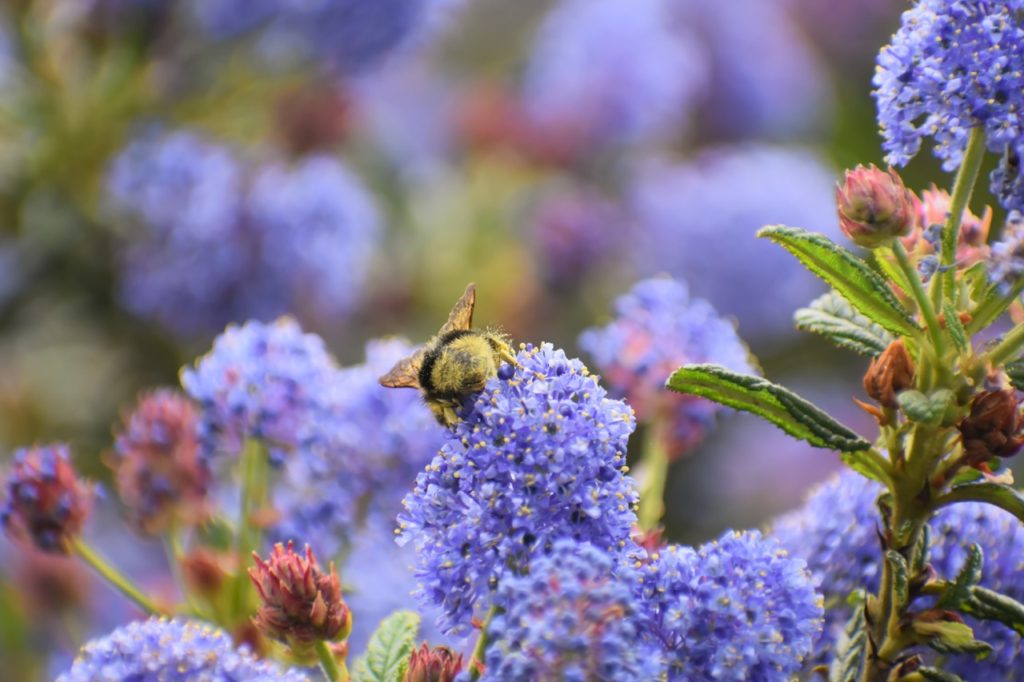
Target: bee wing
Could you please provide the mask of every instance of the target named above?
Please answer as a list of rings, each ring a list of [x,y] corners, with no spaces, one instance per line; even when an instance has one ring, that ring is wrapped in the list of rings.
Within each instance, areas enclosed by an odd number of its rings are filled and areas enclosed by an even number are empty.
[[[422,348],[411,355],[399,361],[384,375],[378,380],[383,387],[396,388],[407,387],[420,389],[419,372],[426,351]]]
[[[442,336],[452,331],[461,330],[469,330],[472,325],[472,320],[475,304],[475,283],[470,282],[467,286],[464,293],[456,303],[451,312],[448,319],[438,332],[438,336]]]

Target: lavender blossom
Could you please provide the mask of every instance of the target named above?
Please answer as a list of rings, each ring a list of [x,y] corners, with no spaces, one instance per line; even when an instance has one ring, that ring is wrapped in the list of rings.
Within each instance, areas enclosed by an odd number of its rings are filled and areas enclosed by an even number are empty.
[[[473,616],[483,616],[504,573],[524,573],[533,559],[562,537],[588,542],[602,550],[615,551],[627,544],[635,516],[636,494],[634,481],[624,475],[626,442],[635,425],[632,412],[624,403],[610,399],[582,364],[546,343],[539,347],[527,346],[517,355],[519,367],[504,365],[479,395],[465,406],[460,420],[426,470],[418,476],[415,489],[404,499],[405,512],[399,516],[399,543],[414,542],[418,553],[419,599],[425,604],[439,604],[445,609],[441,624],[448,632],[465,628]]]
[[[1024,218],[1019,211],[1014,211],[1008,216],[1005,226],[999,239],[991,245],[991,254],[989,260],[988,275],[992,282],[996,284],[1004,294],[1008,294],[1013,285],[1017,283],[1024,274]]]
[[[230,682],[236,680],[251,682],[308,682],[308,677],[297,671],[282,671],[275,664],[255,658],[246,648],[236,649],[228,635],[212,626],[189,621],[152,618],[146,621],[131,623],[85,645],[70,669],[57,678],[57,682],[94,682],[98,680],[131,680],[139,682],[169,682],[203,680],[211,682]]]
[[[889,163],[903,166],[917,154],[925,137],[934,138],[933,152],[943,161],[943,169],[953,171],[960,165],[971,129],[981,128],[989,150],[1005,157],[1002,165],[992,174],[992,189],[1006,209],[1024,209],[1024,184],[1020,176],[1019,160],[1024,151],[1024,126],[1018,113],[1024,102],[1024,0],[993,2],[985,0],[921,0],[903,14],[900,28],[880,54],[874,82],[879,119]]]
[[[678,367],[688,363],[717,363],[741,373],[755,373],[747,348],[738,336],[733,322],[720,317],[709,303],[700,299],[691,299],[684,283],[668,278],[656,278],[641,281],[615,302],[616,318],[605,327],[588,329],[580,336],[579,345],[594,358],[596,366],[616,394],[628,402],[641,422],[667,420],[672,427],[669,446],[671,455],[678,455],[697,444],[713,425],[719,406],[707,400],[671,393],[664,386],[666,380]]]

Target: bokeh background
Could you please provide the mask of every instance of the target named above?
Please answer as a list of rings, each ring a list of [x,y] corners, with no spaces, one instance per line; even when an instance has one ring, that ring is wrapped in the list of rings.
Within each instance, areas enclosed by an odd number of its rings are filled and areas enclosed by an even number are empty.
[[[392,334],[420,342],[434,332],[467,282],[478,283],[477,323],[501,327],[517,341],[550,341],[587,361],[577,342],[581,330],[609,319],[612,301],[641,277],[669,273],[732,318],[766,375],[807,395],[866,434],[871,424],[852,404],[865,363],[793,330],[792,313],[824,289],[780,249],[753,237],[763,224],[786,223],[838,235],[832,192],[843,167],[882,160],[870,87],[876,53],[895,29],[904,3],[894,0],[200,0],[5,0],[0,9],[0,458],[22,445],[60,440],[72,443],[77,466],[95,480],[110,483],[111,429],[142,388],[178,384],[178,375],[228,323],[290,315],[324,338],[342,366],[363,362],[365,341]],[[670,470],[666,524],[670,539],[697,543],[729,527],[753,527],[798,503],[808,486],[839,466],[835,454],[810,450],[753,418],[731,415]],[[133,617],[132,609],[73,563],[27,556],[0,539],[0,681],[48,679],[87,637]],[[160,544],[130,535],[112,498],[100,502],[89,534],[126,571],[157,592],[169,580]],[[912,189],[950,180],[923,154],[903,174]]]

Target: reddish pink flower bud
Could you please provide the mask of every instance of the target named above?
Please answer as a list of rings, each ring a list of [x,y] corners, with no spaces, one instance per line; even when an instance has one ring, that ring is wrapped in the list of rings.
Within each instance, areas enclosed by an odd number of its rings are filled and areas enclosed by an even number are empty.
[[[1011,389],[997,391],[982,391],[972,401],[970,414],[957,425],[962,435],[965,461],[972,466],[984,464],[994,457],[1009,457],[1016,454],[1024,444],[1024,439],[1020,432],[1024,423],[1015,391]]]
[[[32,544],[44,551],[66,554],[70,553],[70,542],[79,534],[91,509],[92,489],[78,479],[70,460],[68,446],[60,444],[22,449],[16,452],[6,483],[6,499],[0,514],[0,520],[8,535],[16,540]]]
[[[845,183],[835,191],[841,229],[854,243],[865,248],[875,248],[886,244],[896,237],[907,235],[915,224],[918,202],[913,193],[906,189],[900,176],[891,168],[886,173],[872,165],[868,167],[860,166],[846,172]]]
[[[115,470],[117,489],[136,526],[144,532],[153,535],[159,534],[171,525],[179,524],[190,525],[204,519],[208,514],[207,493],[211,475],[199,455],[199,442],[197,433],[198,415],[192,403],[181,394],[165,388],[142,396],[135,411],[125,417],[123,427],[116,437],[116,460],[112,464]]]
[[[351,613],[342,598],[339,579],[332,562],[329,573],[323,574],[308,544],[304,555],[295,552],[290,541],[286,549],[281,543],[277,543],[266,562],[253,552],[256,566],[249,569],[249,575],[259,592],[262,603],[254,620],[258,628],[268,637],[288,644],[297,657],[302,658],[312,655],[312,645],[317,641],[347,638],[351,628]]]
[[[402,682],[454,682],[455,678],[463,670],[463,658],[461,654],[456,655],[452,650],[444,646],[439,646],[432,649],[424,642],[418,650],[414,650],[410,657],[409,664]]]
[[[919,256],[928,255],[936,252],[937,240],[940,233],[936,228],[946,223],[951,207],[951,197],[948,191],[938,188],[933,184],[930,188],[922,192],[916,224],[912,232],[901,240],[907,250],[915,253]],[[990,257],[990,250],[987,244],[993,216],[991,207],[986,207],[980,218],[968,209],[964,211],[958,236],[956,260],[966,267]],[[930,238],[925,238],[926,231],[930,231]]]

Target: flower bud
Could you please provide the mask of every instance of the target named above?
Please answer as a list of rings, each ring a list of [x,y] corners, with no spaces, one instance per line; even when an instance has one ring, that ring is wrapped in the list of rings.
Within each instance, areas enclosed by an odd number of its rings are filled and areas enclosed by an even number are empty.
[[[351,614],[341,595],[340,582],[332,562],[329,574],[323,574],[308,544],[304,556],[293,551],[293,543],[289,542],[287,548],[278,542],[266,562],[253,552],[256,566],[249,569],[249,575],[259,592],[262,603],[254,620],[258,628],[269,637],[288,644],[299,658],[312,654],[312,645],[317,641],[347,638],[351,628]]]
[[[412,652],[407,670],[401,682],[454,682],[457,676],[463,669],[463,654],[456,655],[449,647],[441,646],[431,649],[427,643],[423,643],[419,649]]]
[[[866,393],[874,400],[886,407],[895,408],[897,405],[896,394],[913,386],[914,372],[913,363],[902,341],[898,339],[890,344],[882,354],[872,360],[864,377],[863,383]]]
[[[16,452],[6,482],[6,499],[0,514],[0,521],[9,536],[14,539],[32,544],[43,551],[66,554],[70,553],[70,542],[79,534],[91,508],[92,488],[79,480],[71,464],[68,447],[62,444],[22,449]]]
[[[972,466],[977,466],[986,462],[995,457],[1008,457],[1016,454],[1024,443],[1020,433],[1022,422],[1018,399],[1014,390],[1008,389],[997,391],[985,391],[978,394],[972,402],[969,415],[960,422],[958,428],[962,436],[965,460]]]
[[[211,599],[215,597],[226,582],[228,574],[224,567],[224,562],[222,558],[209,549],[201,547],[194,550],[182,558],[180,564],[181,572],[185,583],[191,591]]]
[[[867,167],[861,166],[846,172],[845,183],[835,191],[841,229],[856,245],[872,249],[886,244],[896,237],[908,234],[915,223],[918,203],[913,193],[906,189],[899,175],[892,168],[885,173],[873,165]]]
[[[147,534],[156,535],[175,524],[191,524],[205,518],[208,509],[206,499],[211,474],[200,457],[198,433],[198,415],[193,405],[186,397],[172,390],[159,390],[143,396],[134,412],[126,416],[123,427],[117,435],[115,447],[117,458],[114,463],[117,489],[129,512],[135,526]]]

